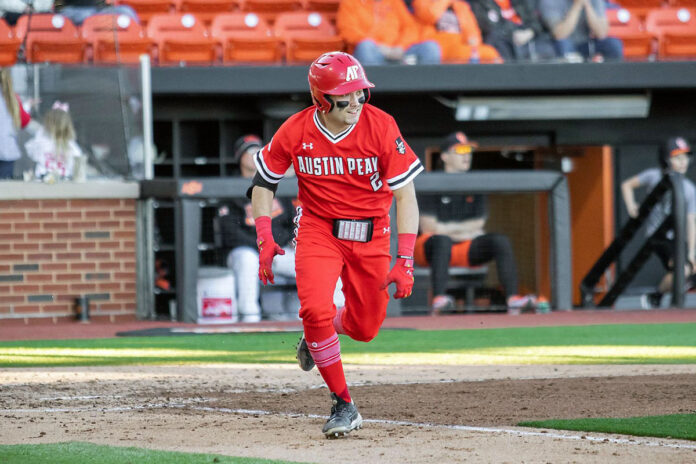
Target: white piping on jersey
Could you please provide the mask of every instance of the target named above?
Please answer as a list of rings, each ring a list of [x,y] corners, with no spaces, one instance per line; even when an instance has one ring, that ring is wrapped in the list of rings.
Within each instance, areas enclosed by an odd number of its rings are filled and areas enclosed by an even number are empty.
[[[419,174],[424,169],[420,161],[417,158],[409,167],[405,172],[394,177],[390,179],[387,179],[387,183],[391,190],[397,190],[405,186]]]
[[[256,166],[258,172],[264,180],[270,183],[275,184],[279,182],[284,176],[284,174],[277,174],[270,170],[267,166],[263,158],[263,148],[258,151],[254,157],[254,162]]]
[[[335,144],[343,139],[350,134],[350,133],[355,128],[356,124],[352,124],[345,130],[337,135],[333,135],[329,130],[324,127],[318,117],[316,108],[313,117],[315,125],[324,136],[331,142]]]
[[[297,244],[297,240],[299,233],[301,217],[302,217],[303,211],[302,207],[298,205],[296,208],[296,213],[293,219],[294,226],[292,244],[296,249]]]

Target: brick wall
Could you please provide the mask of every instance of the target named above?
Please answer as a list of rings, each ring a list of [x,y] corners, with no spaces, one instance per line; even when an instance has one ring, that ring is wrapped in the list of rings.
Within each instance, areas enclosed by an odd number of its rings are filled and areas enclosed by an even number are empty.
[[[56,321],[75,318],[75,298],[84,294],[90,298],[90,317],[95,318],[134,318],[136,308],[136,205],[134,199],[83,199],[41,200],[0,200],[0,320],[21,320],[28,322],[47,318]]]

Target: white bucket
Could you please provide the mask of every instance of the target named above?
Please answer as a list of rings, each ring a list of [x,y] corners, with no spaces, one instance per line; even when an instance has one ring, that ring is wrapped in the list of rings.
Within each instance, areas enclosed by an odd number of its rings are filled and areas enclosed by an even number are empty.
[[[198,311],[197,323],[228,323],[237,322],[238,316],[235,294],[235,281],[234,276],[230,270],[226,268],[216,267],[201,267],[198,271],[197,293]]]

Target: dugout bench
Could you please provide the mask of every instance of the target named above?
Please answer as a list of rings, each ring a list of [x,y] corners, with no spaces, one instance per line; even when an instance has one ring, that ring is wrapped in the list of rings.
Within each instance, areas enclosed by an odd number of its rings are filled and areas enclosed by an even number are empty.
[[[484,287],[488,271],[488,266],[479,266],[475,267],[450,267],[448,281],[446,287],[447,293],[455,297],[456,301],[460,300],[460,295],[463,294],[464,309],[468,312],[472,312],[477,309],[474,303],[476,294],[476,290]],[[429,267],[416,266],[414,269],[414,286],[413,291],[414,297],[421,296],[418,306],[429,308],[432,299],[431,272]],[[426,296],[425,302],[421,301],[423,300],[422,294]],[[456,306],[452,311],[459,310]]]
[[[432,192],[505,193],[547,192],[550,244],[551,307],[555,310],[568,310],[572,307],[571,298],[570,224],[567,181],[562,173],[542,170],[526,171],[522,170],[510,171],[500,170],[452,175],[441,173],[423,173],[415,179],[416,191],[420,193]],[[150,208],[148,203],[155,199],[168,199],[173,202],[173,225],[175,239],[176,319],[183,322],[196,322],[198,310],[195,290],[199,265],[199,247],[201,235],[201,200],[244,197],[250,180],[241,178],[197,178],[193,179],[160,179],[141,181],[141,209],[145,214]],[[139,231],[142,245],[150,250],[139,265],[147,269],[154,269],[152,247],[147,244],[152,242],[152,231],[151,227],[142,227]],[[297,185],[289,179],[279,185],[277,196],[297,196]],[[402,315],[402,300],[391,299],[386,313],[390,316]],[[391,212],[392,222],[392,256],[396,254],[397,238],[396,216],[394,206]],[[147,300],[153,298],[143,288],[142,299]]]

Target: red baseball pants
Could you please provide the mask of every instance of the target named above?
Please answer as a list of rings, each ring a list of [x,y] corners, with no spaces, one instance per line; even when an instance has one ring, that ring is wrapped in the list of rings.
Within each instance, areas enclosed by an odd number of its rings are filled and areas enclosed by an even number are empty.
[[[387,289],[381,289],[388,272],[391,259],[389,254],[390,240],[390,220],[388,216],[375,219],[372,241],[364,243],[337,239],[332,234],[333,222],[329,220],[309,215],[304,211],[299,222],[296,255],[296,279],[301,307],[300,314],[304,326],[318,328],[332,326],[336,310],[333,300],[333,294],[338,277],[341,276],[346,305],[341,323],[346,334],[355,340],[368,341],[376,336],[386,316],[386,309],[389,298]]]

